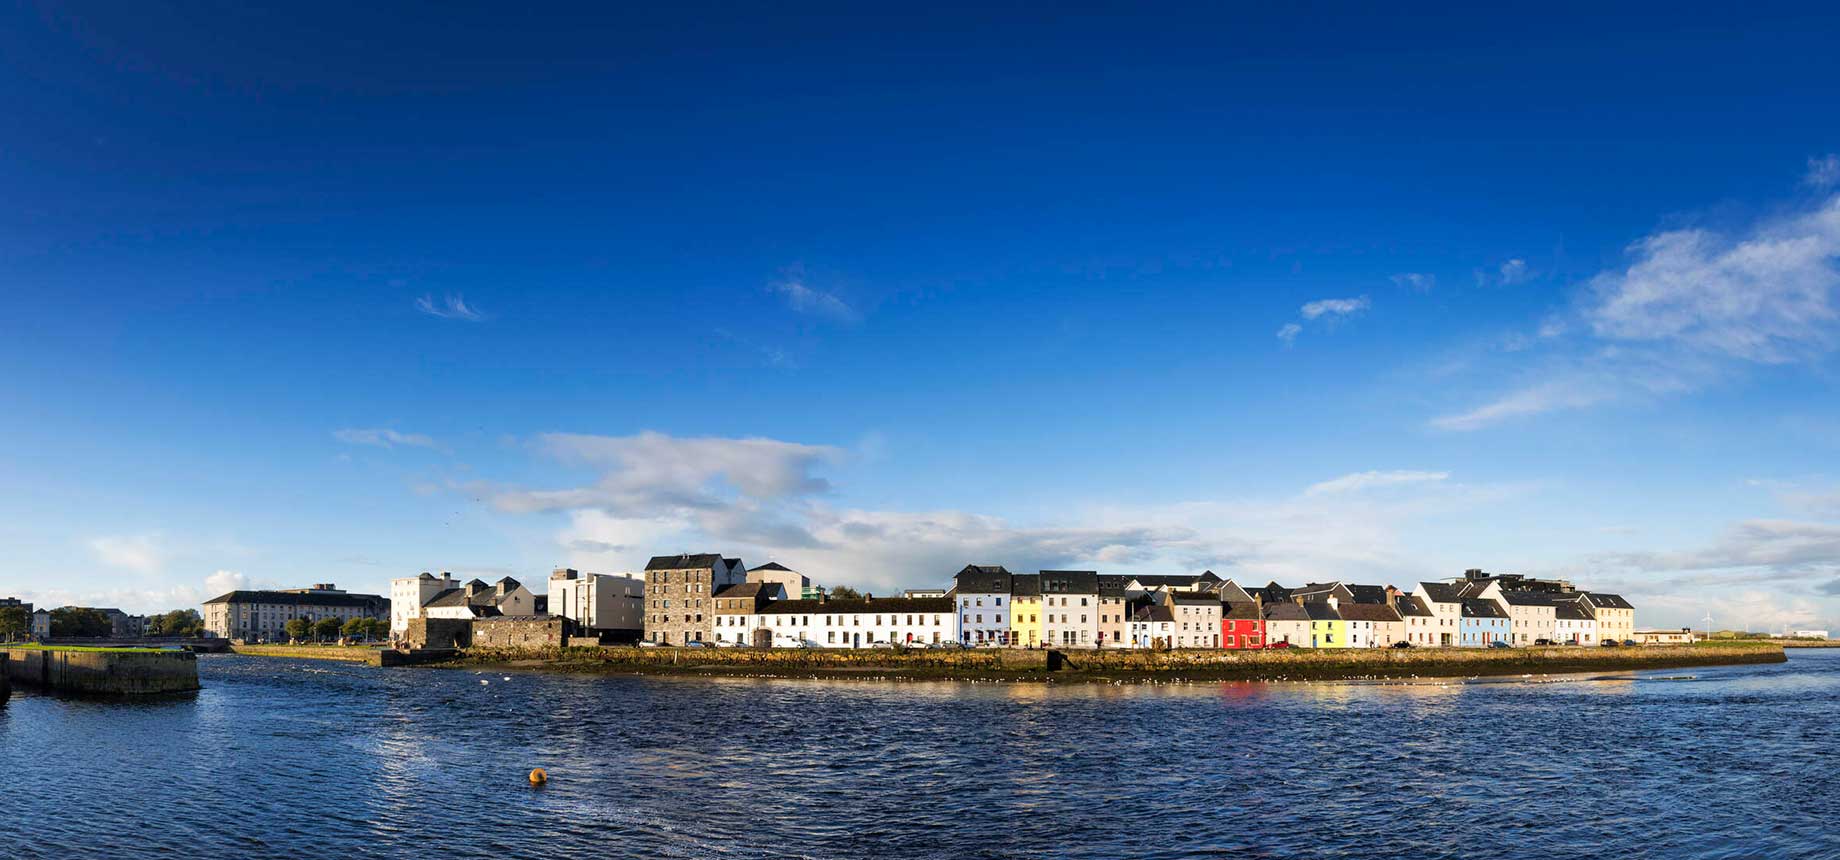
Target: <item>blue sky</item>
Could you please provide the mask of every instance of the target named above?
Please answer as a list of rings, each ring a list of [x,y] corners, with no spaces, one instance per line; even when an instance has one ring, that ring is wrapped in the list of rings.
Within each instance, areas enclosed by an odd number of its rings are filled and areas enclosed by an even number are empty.
[[[1206,568],[1241,579],[1417,582],[1474,568],[1562,575],[1629,595],[1647,623],[1840,627],[1840,114],[1840,18],[1829,8],[1542,7],[1363,12],[1333,6],[1256,11],[1121,6],[795,10],[558,8],[516,17],[486,6],[325,4],[273,14],[230,4],[140,4],[0,12],[0,373],[0,594],[151,610],[191,604],[226,588],[332,581],[366,591],[426,568],[539,581],[553,565],[629,571],[653,553],[715,549],[872,590],[937,584],[966,561],[1165,573]]]

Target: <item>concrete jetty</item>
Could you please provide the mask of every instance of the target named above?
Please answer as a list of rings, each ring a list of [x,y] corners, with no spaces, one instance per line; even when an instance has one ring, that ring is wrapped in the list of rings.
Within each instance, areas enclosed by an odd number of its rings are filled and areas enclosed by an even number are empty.
[[[200,688],[195,654],[181,650],[75,647],[27,645],[0,647],[0,675],[13,682],[61,692],[108,695],[143,695],[193,691]]]

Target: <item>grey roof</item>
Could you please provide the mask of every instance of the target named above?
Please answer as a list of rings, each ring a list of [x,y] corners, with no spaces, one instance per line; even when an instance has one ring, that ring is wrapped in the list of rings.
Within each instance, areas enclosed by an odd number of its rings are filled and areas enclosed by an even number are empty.
[[[1011,585],[1010,594],[1014,596],[1028,597],[1037,596],[1041,593],[1041,574],[1013,574],[1010,578]]]
[[[684,554],[673,556],[659,556],[651,558],[645,567],[646,571],[659,570],[709,569],[725,564],[723,557],[714,553],[705,553],[701,554]]]
[[[205,604],[249,603],[334,607],[359,607],[374,608],[388,605],[388,599],[380,596],[342,593],[306,593],[260,590],[236,590],[206,601]]]
[[[1530,605],[1552,605],[1556,603],[1559,595],[1549,592],[1518,590],[1509,591],[1505,589],[1502,593],[1502,600],[1511,605],[1521,606]]]
[[[423,607],[436,607],[459,606],[467,605],[467,599],[464,589],[458,588],[451,588],[440,591],[423,603]]]
[[[1351,584],[1346,586],[1351,593],[1357,603],[1368,604],[1385,604],[1387,600],[1387,587],[1378,585],[1355,585]]]
[[[1495,600],[1475,598],[1463,598],[1462,603],[1461,617],[1468,618],[1508,618],[1505,611]]]
[[[1331,606],[1325,601],[1308,601],[1301,605],[1310,620],[1340,620],[1342,616],[1335,607]]]
[[[1009,593],[1011,589],[1011,574],[1000,565],[968,565],[954,576],[956,590],[962,594],[989,593]]]
[[[1415,616],[1426,617],[1433,616],[1432,612],[1422,599],[1413,595],[1401,595],[1396,598],[1395,608],[1401,616]]]
[[[1264,604],[1263,611],[1265,621],[1306,621],[1310,619],[1310,614],[1301,606],[1287,600]]]
[[[1431,602],[1442,603],[1458,603],[1462,598],[1463,585],[1451,583],[1421,582],[1420,586],[1424,597]]]
[[[1201,580],[1201,577],[1189,575],[1132,575],[1130,578],[1136,581],[1141,585],[1149,587],[1163,586],[1168,587],[1191,587]]]
[[[764,570],[773,571],[796,572],[776,562],[770,562],[750,569],[750,572]]]
[[[777,583],[742,583],[728,585],[718,589],[711,594],[711,598],[755,599],[759,598],[764,590],[771,590],[779,587]]]
[[[1594,616],[1589,609],[1582,602],[1572,601],[1562,601],[1555,604],[1555,618],[1562,620],[1594,620]]]
[[[1069,570],[1044,570],[1039,573],[1041,593],[1046,594],[1097,594],[1097,572],[1088,570],[1083,571]]]
[[[1122,598],[1126,595],[1131,577],[1120,575],[1098,575],[1097,580],[1098,593],[1101,598]]]
[[[1221,605],[1217,595],[1210,593],[1194,593],[1172,592],[1171,599],[1177,605],[1187,605],[1217,607]]]
[[[1339,607],[1339,611],[1344,619],[1375,622],[1397,622],[1403,620],[1399,613],[1393,607],[1383,603],[1376,604],[1368,603],[1352,603],[1342,602]]]
[[[1166,622],[1173,623],[1175,619],[1171,607],[1162,605],[1154,604],[1138,608],[1132,615],[1132,622]]]
[[[1585,592],[1586,596],[1594,607],[1603,608],[1630,609],[1634,608],[1630,603],[1618,595],[1599,592]]]

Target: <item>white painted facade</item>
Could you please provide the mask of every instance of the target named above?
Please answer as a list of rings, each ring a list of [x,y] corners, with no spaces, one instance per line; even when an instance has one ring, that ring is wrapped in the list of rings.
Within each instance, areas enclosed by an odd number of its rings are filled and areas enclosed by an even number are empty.
[[[906,646],[928,645],[959,638],[949,605],[935,605],[932,611],[919,611],[899,605],[896,599],[889,599],[889,607],[873,607],[867,611],[826,611],[821,608],[811,608],[807,611],[774,611],[771,607],[757,614],[716,615],[715,641],[722,645],[753,645],[756,641],[755,630],[770,630],[772,647],[869,648],[880,642]]]
[[[390,634],[392,639],[400,640],[406,633],[410,619],[422,617],[422,607],[431,598],[445,590],[459,587],[460,583],[444,570],[438,578],[427,571],[416,576],[392,579],[390,594],[391,605]]]
[[[552,571],[548,588],[549,615],[570,619],[580,635],[613,632],[642,632],[644,624],[644,580],[631,575],[590,574],[564,568]]]

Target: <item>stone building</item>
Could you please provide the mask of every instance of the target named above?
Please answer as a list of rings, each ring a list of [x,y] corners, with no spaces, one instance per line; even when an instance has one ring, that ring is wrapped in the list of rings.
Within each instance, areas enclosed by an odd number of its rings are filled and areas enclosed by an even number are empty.
[[[745,583],[747,572],[740,559],[705,553],[653,557],[645,568],[645,615],[644,636],[647,641],[670,645],[713,641],[715,629],[713,595],[721,587]]]

